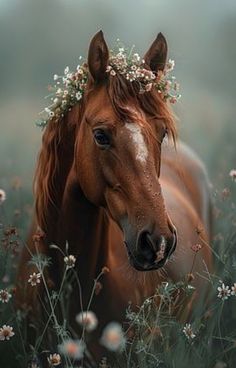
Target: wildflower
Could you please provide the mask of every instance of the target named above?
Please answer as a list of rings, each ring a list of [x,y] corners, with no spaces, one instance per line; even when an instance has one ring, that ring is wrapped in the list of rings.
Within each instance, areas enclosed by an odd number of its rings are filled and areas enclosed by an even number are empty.
[[[121,351],[124,349],[126,341],[122,328],[120,324],[115,322],[112,322],[107,325],[103,331],[102,336],[100,341],[102,345],[106,347],[108,350],[113,351]]]
[[[229,175],[233,180],[234,181],[236,182],[236,169],[232,169],[229,173]]]
[[[219,293],[218,292],[218,297],[222,299],[223,300],[227,300],[228,298],[229,296],[230,298],[231,292],[229,288],[229,286],[225,286],[225,285],[222,281],[221,286],[220,285],[217,289]]]
[[[69,67],[67,66],[64,71],[64,73],[66,76],[69,72]]]
[[[72,359],[76,359],[78,360],[82,358],[83,356],[84,351],[85,347],[84,343],[80,340],[77,340],[67,339],[60,345],[59,346],[59,351],[63,354],[72,358]]]
[[[59,354],[55,353],[54,354],[50,354],[48,358],[47,359],[50,365],[53,366],[57,366],[61,364],[61,356]]]
[[[53,76],[54,81],[57,81],[59,77],[57,74],[54,74],[54,78]]]
[[[152,83],[148,83],[145,87],[145,91],[149,92],[150,91],[151,91],[153,83],[152,85]]]
[[[96,315],[91,311],[85,311],[87,312],[82,312],[77,315],[76,318],[77,323],[85,328],[86,331],[90,332],[96,329],[98,322]]]
[[[200,244],[193,244],[191,247],[192,251],[196,253],[200,251],[202,249],[202,245]]]
[[[0,289],[0,301],[3,303],[8,303],[10,299],[12,296],[6,289],[2,289],[1,291]]]
[[[96,281],[95,286],[95,295],[99,295],[99,294],[101,291],[103,287],[102,283],[98,281]]]
[[[33,272],[35,273],[31,274],[28,280],[28,282],[32,285],[30,286],[35,286],[40,283],[41,279],[41,273],[37,273]]]
[[[183,327],[183,332],[187,338],[189,340],[193,340],[196,336],[193,332],[191,325],[192,324],[187,324],[189,323],[185,324],[184,329]]]
[[[169,59],[167,63],[166,68],[168,71],[172,71],[174,69],[175,65],[175,61],[171,59]]]
[[[105,265],[102,269],[102,273],[105,274],[110,272],[109,268],[106,266]]]
[[[67,256],[65,256],[64,259],[65,265],[66,263],[67,268],[73,268],[75,265],[76,260],[75,256],[71,255]]]
[[[82,93],[80,91],[76,93],[76,99],[79,101],[82,97]]]
[[[110,73],[110,75],[115,76],[116,74],[117,73],[113,70],[111,70]]]
[[[0,341],[8,340],[16,334],[13,332],[13,328],[11,326],[3,325],[0,329]]]
[[[2,189],[0,189],[0,204],[2,204],[6,199],[6,194],[4,190]]]
[[[234,283],[234,284],[231,288],[231,295],[236,295],[236,283]]]

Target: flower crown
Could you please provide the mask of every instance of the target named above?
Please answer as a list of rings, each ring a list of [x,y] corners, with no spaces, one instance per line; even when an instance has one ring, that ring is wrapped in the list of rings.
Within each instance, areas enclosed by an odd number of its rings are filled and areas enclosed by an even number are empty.
[[[115,77],[117,73],[123,75],[125,79],[131,82],[137,81],[139,85],[139,93],[145,93],[151,91],[154,87],[160,93],[164,100],[167,100],[171,103],[175,103],[181,96],[179,93],[179,85],[176,81],[175,77],[170,75],[175,65],[174,60],[169,59],[163,71],[160,70],[156,73],[150,70],[145,67],[145,60],[141,59],[138,53],[133,53],[134,47],[129,50],[119,46],[117,51],[110,50],[110,56],[108,65],[106,71],[111,77]],[[50,98],[51,104],[38,114],[42,117],[36,121],[36,125],[44,128],[50,120],[58,121],[77,103],[82,99],[87,84],[89,71],[86,63],[82,63],[81,65],[78,65],[75,72],[70,72],[68,65],[64,71],[64,75],[60,76],[56,74],[54,76],[55,85],[49,87],[50,94],[44,98]]]

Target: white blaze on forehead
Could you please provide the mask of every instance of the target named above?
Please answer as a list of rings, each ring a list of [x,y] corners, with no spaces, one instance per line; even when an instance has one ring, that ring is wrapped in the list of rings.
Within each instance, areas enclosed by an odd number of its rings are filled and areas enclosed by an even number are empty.
[[[146,144],[142,133],[141,128],[138,124],[134,123],[126,123],[125,125],[128,130],[129,130],[131,134],[132,140],[135,146],[136,155],[136,159],[140,161],[141,163],[145,163],[147,159],[148,155],[148,152]]]

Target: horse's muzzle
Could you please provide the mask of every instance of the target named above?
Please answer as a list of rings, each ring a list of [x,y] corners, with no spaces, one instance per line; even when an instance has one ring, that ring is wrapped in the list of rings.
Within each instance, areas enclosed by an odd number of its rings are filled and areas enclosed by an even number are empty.
[[[177,233],[175,229],[174,229],[173,233],[167,238],[163,236],[156,237],[154,238],[149,232],[145,231],[140,232],[137,239],[136,245],[135,247],[125,241],[126,247],[131,265],[137,270],[142,271],[147,271],[156,270],[164,266],[171,255],[174,251],[176,247],[177,243]]]

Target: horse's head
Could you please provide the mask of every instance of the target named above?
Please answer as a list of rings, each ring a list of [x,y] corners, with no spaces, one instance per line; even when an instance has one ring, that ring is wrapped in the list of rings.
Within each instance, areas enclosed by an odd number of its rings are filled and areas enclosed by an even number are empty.
[[[76,139],[75,158],[74,162],[80,185],[87,199],[97,206],[103,207],[124,233],[124,239],[131,264],[137,269],[143,271],[157,269],[164,265],[176,246],[176,231],[166,211],[159,180],[161,160],[161,145],[166,133],[175,136],[175,129],[172,116],[166,104],[156,90],[151,91],[140,94],[138,82],[127,81],[122,74],[111,75],[106,72],[109,60],[109,52],[101,31],[92,40],[89,48],[88,63],[90,78],[87,91],[84,97],[82,118]],[[156,73],[164,69],[167,53],[167,44],[163,35],[159,34],[144,57],[146,67]]]

